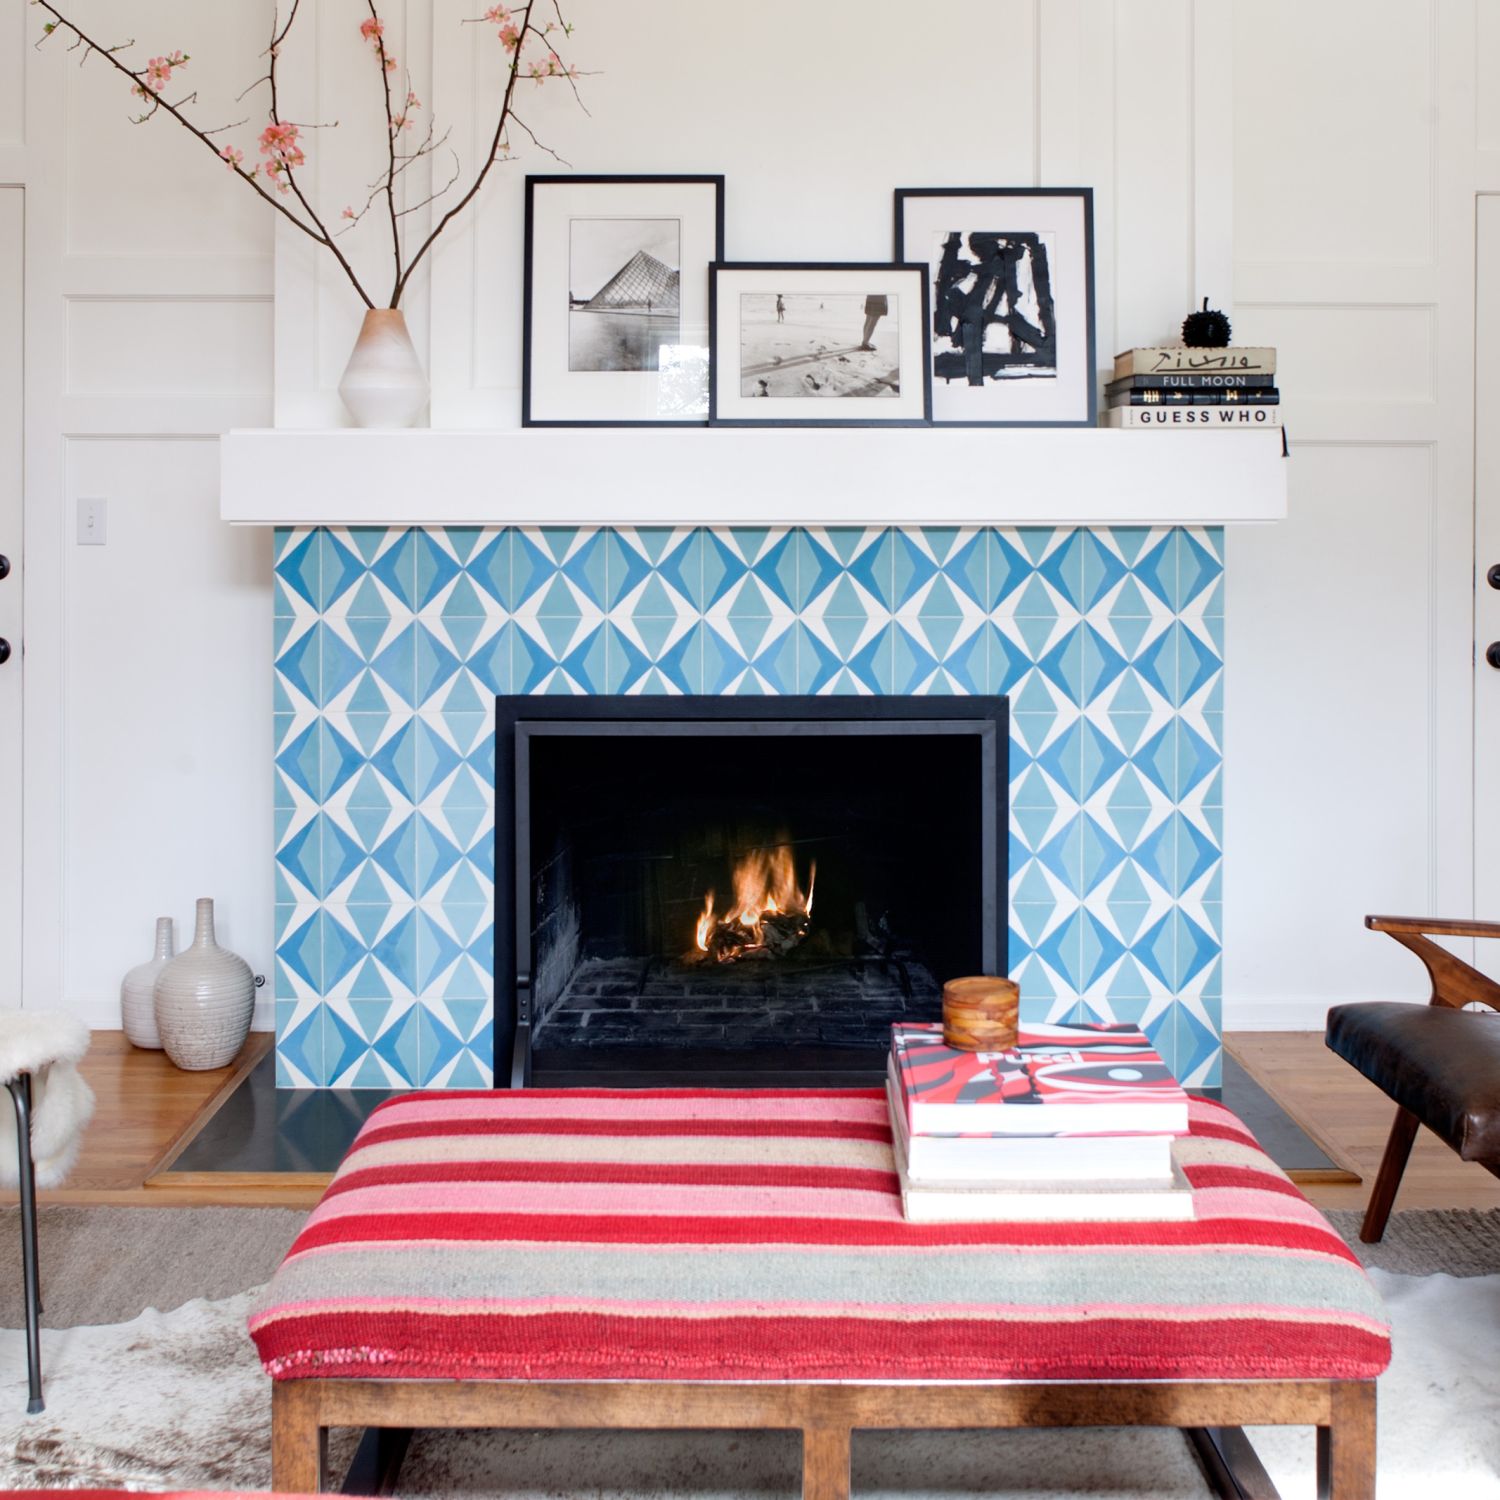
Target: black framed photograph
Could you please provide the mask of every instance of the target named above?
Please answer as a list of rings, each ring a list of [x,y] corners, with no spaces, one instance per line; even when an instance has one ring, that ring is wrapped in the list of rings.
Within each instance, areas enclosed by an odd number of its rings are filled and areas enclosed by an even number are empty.
[[[734,263],[715,264],[710,271],[711,370],[710,421],[713,425],[846,426],[927,424],[930,414],[927,271],[923,264],[851,263]]]
[[[906,188],[895,190],[895,257],[924,264],[931,303],[932,418],[935,424],[994,426],[1093,426],[1097,415],[1091,188]]]
[[[522,426],[702,425],[709,418],[709,265],[723,258],[723,176],[559,176],[526,177],[522,407]]]

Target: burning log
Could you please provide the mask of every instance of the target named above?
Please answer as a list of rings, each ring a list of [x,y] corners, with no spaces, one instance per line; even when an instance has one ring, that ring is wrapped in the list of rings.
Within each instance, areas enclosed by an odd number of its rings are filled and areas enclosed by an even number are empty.
[[[737,862],[734,872],[735,894],[734,905],[722,916],[715,910],[715,892],[708,892],[696,929],[696,949],[703,962],[726,963],[746,958],[778,958],[794,950],[809,933],[816,865],[810,867],[809,886],[805,896],[798,885],[790,845],[781,845],[753,850]]]

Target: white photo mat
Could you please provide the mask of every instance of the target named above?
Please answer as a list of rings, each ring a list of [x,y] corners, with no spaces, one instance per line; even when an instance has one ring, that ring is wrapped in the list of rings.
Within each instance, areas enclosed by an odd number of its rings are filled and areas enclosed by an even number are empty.
[[[536,178],[528,180],[523,420],[527,425],[704,424],[708,414],[708,266],[721,254],[722,178],[697,178],[689,180]],[[579,323],[610,320],[610,313],[594,317],[582,311],[589,298],[601,296],[615,276],[630,277],[633,245],[661,279],[661,270],[676,271],[676,327],[649,351],[656,368],[603,368],[580,353]],[[634,324],[639,339],[673,320],[638,306],[617,321]],[[607,260],[613,246],[622,264],[611,274]],[[677,265],[665,264],[675,248]]]
[[[932,418],[935,424],[1014,425],[1092,425],[1096,419],[1097,386],[1094,365],[1094,323],[1092,233],[1092,196],[1088,189],[970,191],[902,189],[896,195],[896,256],[927,265],[934,327],[929,363],[932,373]],[[946,353],[951,373],[955,350],[935,329],[941,317],[939,271],[945,241],[954,233],[961,235],[967,255],[969,234],[1037,234],[1046,248],[1055,321],[1056,373],[986,377],[980,385],[938,374],[936,368]],[[1002,341],[987,333],[987,348]]]
[[[929,421],[926,276],[924,266],[884,264],[765,264],[725,263],[711,269],[714,305],[712,422],[719,425],[915,425]]]

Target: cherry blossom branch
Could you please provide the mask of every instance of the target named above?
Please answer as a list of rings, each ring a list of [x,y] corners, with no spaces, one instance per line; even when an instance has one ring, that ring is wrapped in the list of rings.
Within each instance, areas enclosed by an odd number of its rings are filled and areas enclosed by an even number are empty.
[[[392,251],[395,269],[391,307],[397,306],[402,279],[402,249],[399,223],[395,202],[396,154],[397,125],[391,101],[390,79],[395,67],[395,59],[388,56],[384,40],[384,27],[373,0],[366,0],[370,19],[360,27],[368,39],[373,39],[380,65],[386,123],[387,167],[384,177],[384,186],[392,243]],[[408,86],[407,94],[408,106],[402,117],[403,129],[415,96]]]
[[[61,28],[74,35],[73,47],[84,46],[86,59],[90,53],[100,55],[115,69],[130,80],[137,91],[154,98],[156,108],[164,111],[229,166],[230,170],[295,227],[333,253],[367,307],[374,305],[363,289],[349,264],[322,225],[312,226],[258,181],[254,169],[246,170],[242,165],[243,153],[230,154],[235,148],[217,146],[207,132],[197,126],[169,101],[162,99],[153,86],[153,68],[159,74],[158,63],[168,63],[168,59],[157,59],[144,70],[132,70],[113,54],[121,47],[110,48],[103,46],[62,13],[48,0],[31,0],[54,18],[44,30],[44,38]],[[172,66],[181,66],[188,60],[180,54],[171,54],[180,60]]]
[[[348,261],[295,178],[294,167],[303,164],[305,156],[297,142],[300,127],[282,121],[279,111],[279,97],[276,71],[281,48],[297,16],[301,0],[291,0],[285,25],[277,30],[276,10],[273,5],[272,36],[269,48],[266,80],[270,93],[269,115],[271,123],[261,137],[262,152],[269,157],[264,170],[286,184],[316,227],[321,241],[331,252],[367,308],[373,309],[374,304]],[[242,171],[238,164],[234,162],[235,171]]]

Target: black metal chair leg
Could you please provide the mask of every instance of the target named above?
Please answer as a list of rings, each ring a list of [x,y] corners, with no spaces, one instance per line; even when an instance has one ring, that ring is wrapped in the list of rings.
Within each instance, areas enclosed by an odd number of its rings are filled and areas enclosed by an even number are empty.
[[[38,1414],[44,1409],[40,1352],[40,1306],[35,1184],[30,1135],[31,1105],[31,1076],[27,1073],[22,1073],[7,1084],[15,1108],[17,1131],[27,1345],[29,1396],[27,1414]]]

